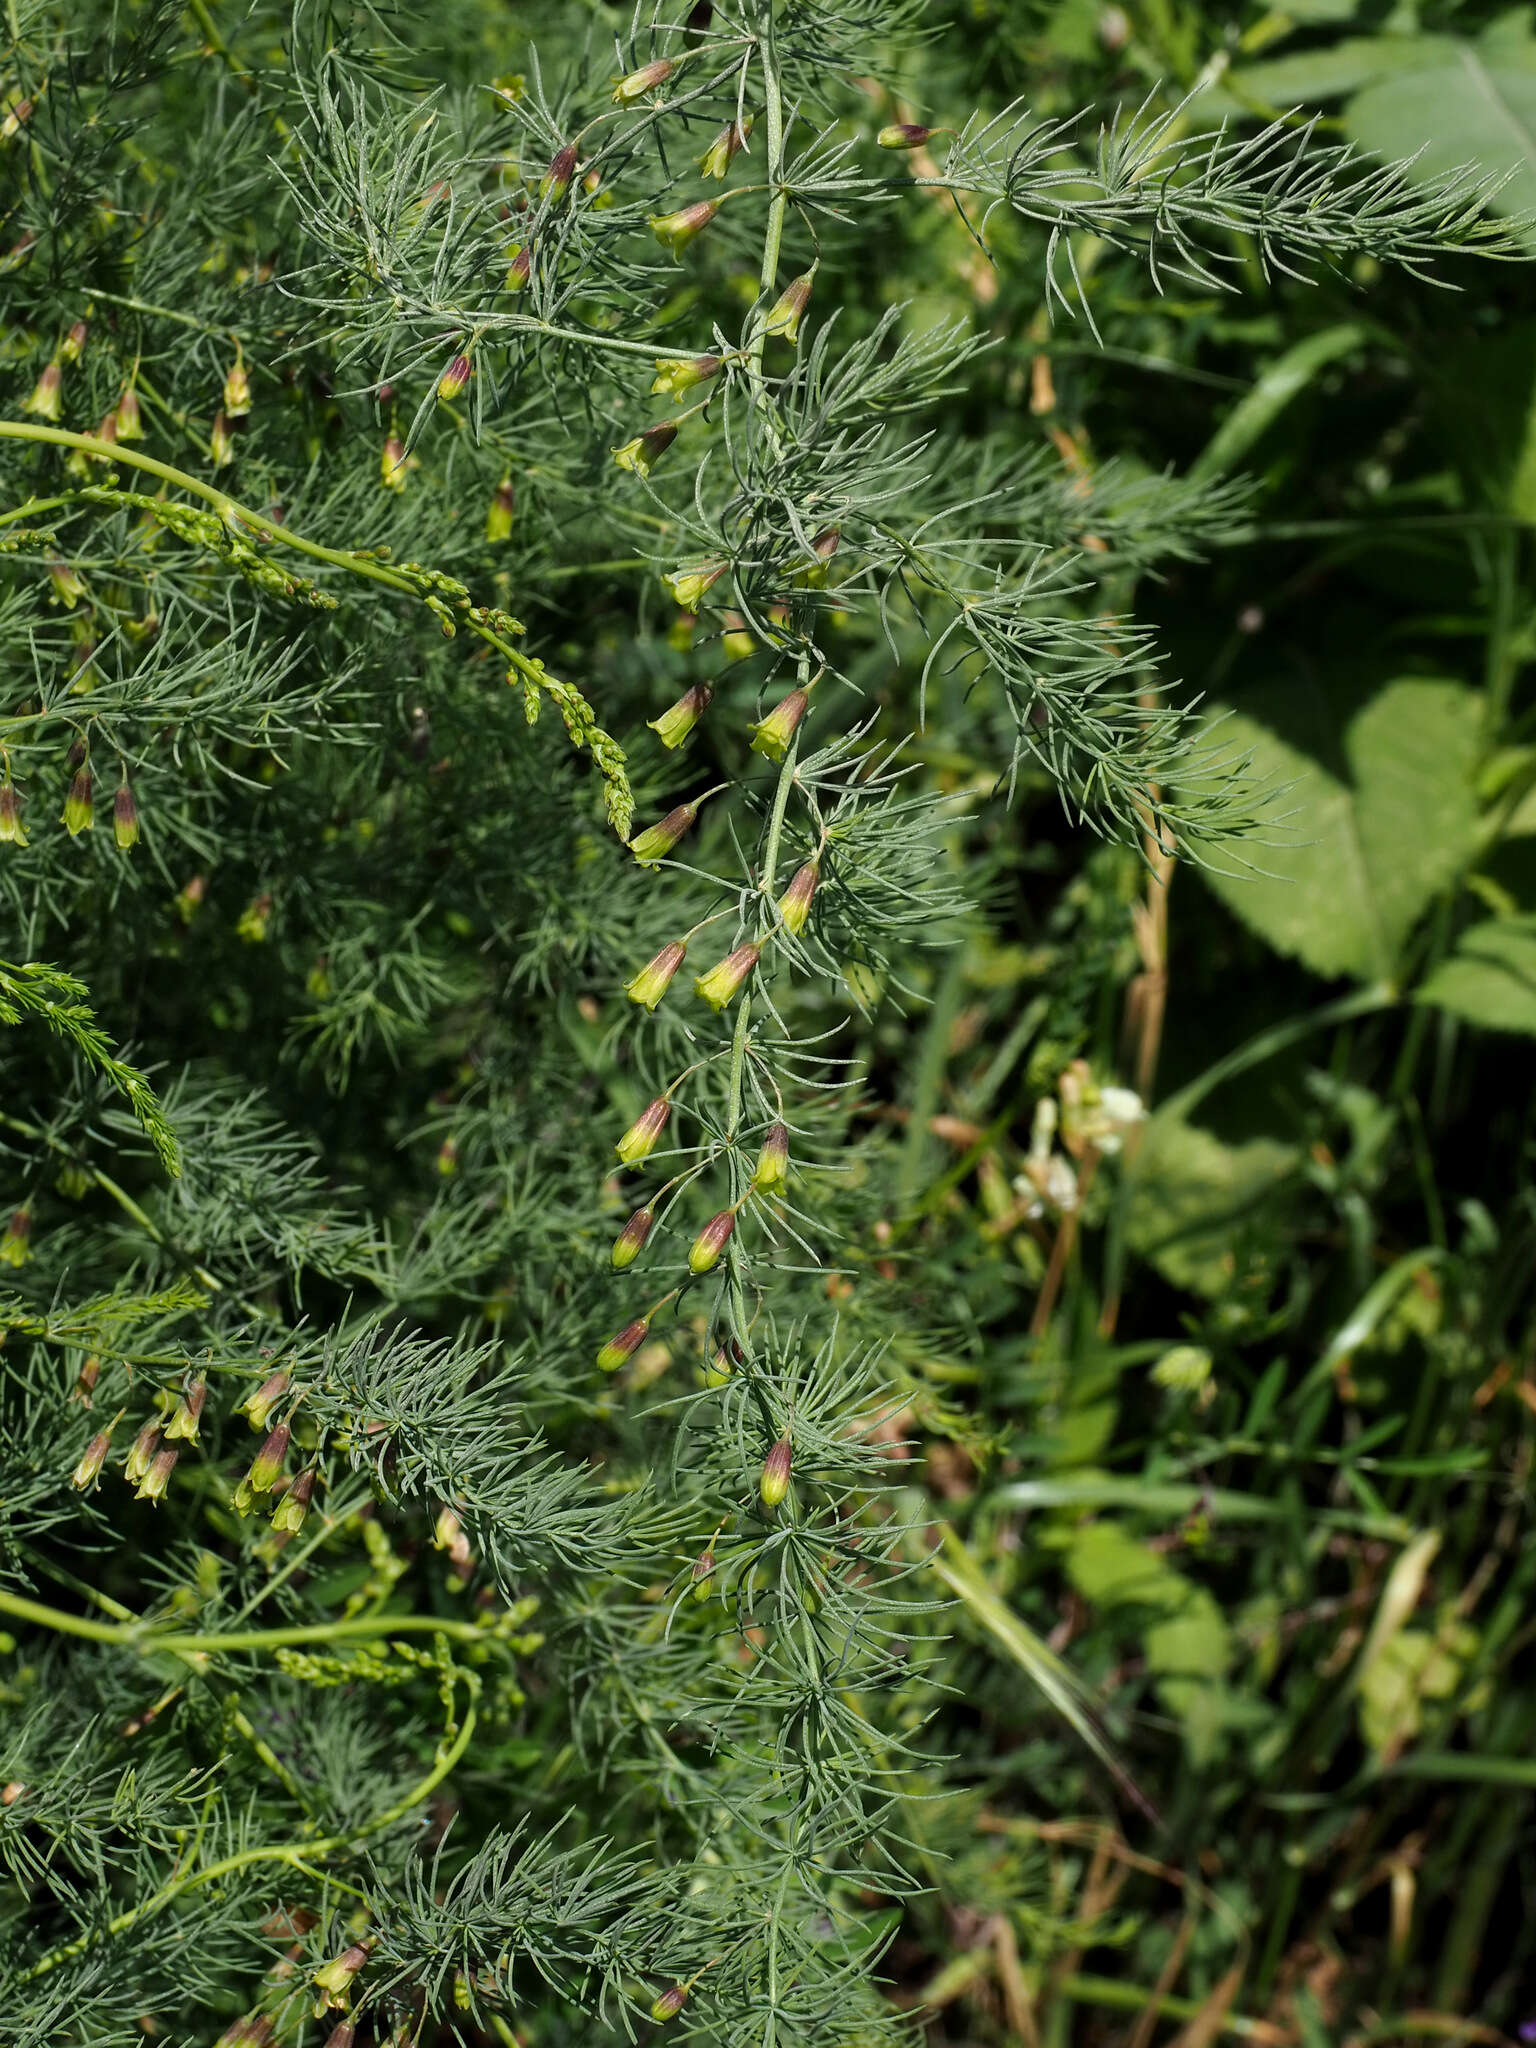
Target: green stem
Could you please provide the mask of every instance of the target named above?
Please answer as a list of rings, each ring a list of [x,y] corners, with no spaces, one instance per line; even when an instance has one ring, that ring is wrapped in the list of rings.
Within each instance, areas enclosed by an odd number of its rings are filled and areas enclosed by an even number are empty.
[[[304,1871],[308,1863],[354,1847],[392,1825],[428,1797],[464,1755],[476,1725],[480,1680],[475,1673],[460,1669],[454,1675],[465,1680],[470,1694],[461,1724],[452,1742],[441,1743],[428,1774],[389,1808],[352,1832],[302,1842],[252,1846],[169,1882],[142,1904],[117,1915],[101,1932],[108,1938],[116,1937],[163,1909],[189,1890],[263,1862],[279,1862]],[[69,1959],[84,1952],[101,1936],[94,1930],[49,1952],[16,1978],[18,1983],[30,1982],[51,1972]]]
[[[488,1632],[481,1624],[416,1614],[385,1614],[271,1628],[183,1634],[157,1632],[153,1623],[140,1620],[112,1624],[66,1613],[0,1588],[0,1613],[67,1635],[137,1651],[140,1655],[171,1654],[180,1657],[269,1650],[310,1644],[323,1645],[412,1634],[436,1634],[457,1642],[480,1642]]]
[[[778,70],[775,40],[774,0],[769,0],[763,12],[763,28],[758,40],[765,105],[767,179],[770,196],[760,272],[760,290],[765,299],[775,291],[788,197],[783,183],[785,135],[782,86]],[[749,368],[755,388],[761,389],[763,356],[766,342],[765,309],[760,308],[754,319],[747,350]]]
[[[366,555],[328,547],[302,536],[275,520],[238,503],[217,486],[146,454],[91,436],[23,421],[0,420],[0,439],[19,440],[79,450],[113,464],[121,463],[167,482],[204,500],[226,523],[244,525],[282,547],[418,600],[430,594],[430,586],[407,571],[395,570]],[[512,646],[490,623],[468,615],[462,622],[527,682],[557,697],[581,694],[547,673],[541,663]],[[582,739],[611,789],[619,792],[627,812],[630,794],[622,773],[622,753],[594,722],[590,738]]]
[[[82,1168],[96,1186],[118,1203],[125,1213],[145,1231],[155,1243],[186,1262],[194,1277],[210,1292],[223,1292],[222,1284],[184,1250],[170,1241],[139,1204],[114,1180],[99,1169],[76,1161],[72,1147],[46,1130],[0,1111],[0,1124],[13,1131],[68,1157]],[[256,1311],[246,1302],[247,1311],[255,1316]]]

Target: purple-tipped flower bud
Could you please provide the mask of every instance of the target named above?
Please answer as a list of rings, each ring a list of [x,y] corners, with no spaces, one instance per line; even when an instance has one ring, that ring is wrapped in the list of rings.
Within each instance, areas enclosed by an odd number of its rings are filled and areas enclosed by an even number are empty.
[[[751,1183],[753,1190],[760,1194],[772,1193],[786,1183],[789,1146],[787,1127],[781,1122],[774,1122],[766,1133],[755,1165]]]
[[[551,160],[539,184],[538,191],[540,199],[558,202],[564,199],[574,177],[577,160],[577,148],[573,142],[561,148]]]
[[[74,774],[67,793],[62,818],[71,836],[78,836],[81,832],[92,828],[94,819],[93,784],[89,766],[82,766]]]
[[[408,453],[400,436],[392,432],[387,436],[380,453],[380,482],[383,487],[398,494],[405,492],[410,474],[418,465],[418,457]]]
[[[819,864],[814,860],[806,863],[797,871],[777,905],[779,917],[784,929],[795,937],[803,931],[808,920],[819,877]]]
[[[353,1981],[367,1962],[369,1950],[360,1944],[354,1944],[314,1973],[313,1982],[321,1995],[320,2008],[345,2007],[350,1996]]]
[[[113,805],[113,828],[116,845],[122,851],[130,850],[138,841],[140,834],[139,814],[131,786],[124,780],[115,791]]]
[[[459,352],[452,359],[438,380],[437,395],[442,402],[451,402],[459,397],[468,385],[473,369],[467,353]]]
[[[687,1990],[683,1985],[675,1984],[655,1999],[651,2008],[651,2016],[657,2023],[664,2023],[677,2015],[682,2009],[687,1999]]]
[[[611,1262],[614,1270],[623,1270],[632,1265],[644,1247],[654,1223],[654,1213],[648,1206],[633,1212],[611,1247]]]
[[[723,358],[712,353],[688,358],[657,358],[657,374],[651,389],[653,395],[660,394],[676,397],[683,396],[690,390],[716,376],[723,366]]]
[[[648,1332],[653,1311],[633,1320],[605,1343],[596,1354],[596,1365],[605,1372],[615,1371],[625,1364],[644,1340]]]
[[[653,1152],[670,1118],[671,1106],[666,1097],[653,1099],[617,1142],[615,1149],[622,1162],[629,1166],[639,1165]]]
[[[705,594],[726,573],[727,563],[707,563],[663,574],[661,580],[681,609],[697,612]]]
[[[0,1240],[0,1261],[20,1269],[31,1256],[32,1215],[29,1209],[22,1207],[13,1211]]]
[[[688,803],[676,807],[658,822],[644,829],[627,843],[637,861],[644,865],[656,865],[672,852],[696,820],[698,807],[696,803]]]
[[[289,1389],[291,1375],[284,1369],[273,1373],[240,1406],[237,1412],[245,1413],[253,1430],[264,1433],[268,1428],[272,1412]]]
[[[116,407],[106,411],[99,423],[94,438],[109,444],[115,444],[118,437]],[[109,458],[90,458],[94,460],[106,460]]]
[[[273,2036],[272,2022],[266,2015],[248,2014],[231,2024],[219,2038],[214,2048],[268,2048]]]
[[[56,558],[49,562],[49,575],[57,601],[67,608],[71,608],[85,595],[86,587],[84,581],[72,566]]]
[[[762,947],[755,943],[747,943],[737,948],[695,979],[695,992],[718,1012],[723,1011],[739,991],[758,963]]]
[[[71,1476],[71,1485],[81,1490],[93,1487],[97,1482],[110,1447],[114,1423],[91,1437]]]
[[[745,146],[752,131],[753,120],[749,115],[743,124],[733,120],[720,130],[703,154],[696,160],[702,176],[724,180],[735,157]]]
[[[138,1484],[147,1473],[160,1447],[160,1431],[157,1423],[151,1422],[144,1425],[137,1434],[125,1458],[124,1477],[129,1484]]]
[[[344,2020],[332,2029],[326,2040],[323,2048],[355,2048],[355,2028],[351,2020]]]
[[[711,223],[722,201],[699,201],[668,214],[650,217],[649,224],[655,237],[676,257]]]
[[[821,530],[813,539],[812,548],[817,560],[802,573],[803,580],[808,586],[823,587],[827,579],[827,566],[839,547],[841,535],[840,529],[834,525]]]
[[[619,81],[613,93],[613,103],[624,106],[630,106],[661,86],[671,77],[676,67],[673,60],[663,58],[654,60]]]
[[[116,437],[119,442],[134,442],[144,439],[141,405],[136,390],[130,385],[122,393],[118,401],[116,411]]]
[[[703,1227],[690,1247],[688,1261],[690,1271],[697,1276],[711,1270],[717,1263],[734,1231],[736,1220],[735,1210],[728,1209],[717,1213]]]
[[[234,459],[234,441],[227,415],[221,410],[215,414],[210,437],[210,455],[213,466],[217,469],[228,465]]]
[[[313,1468],[307,1468],[296,1476],[279,1499],[272,1518],[273,1531],[285,1537],[299,1533],[307,1516],[315,1488],[317,1476]]]
[[[206,1398],[206,1381],[198,1377],[182,1394],[165,1429],[166,1440],[182,1440],[194,1442],[198,1439],[200,1417]]]
[[[0,788],[0,843],[10,843],[25,847],[28,843],[28,837],[20,817],[20,793],[8,779]]]
[[[282,1471],[289,1444],[291,1432],[288,1423],[280,1423],[269,1432],[253,1460],[245,1480],[253,1493],[266,1493],[271,1491]]]
[[[249,377],[238,350],[235,362],[227,371],[223,385],[223,412],[228,421],[247,417],[251,410],[251,390]]]
[[[717,1560],[711,1543],[694,1561],[691,1572],[691,1589],[695,1600],[702,1602],[711,1597],[713,1576],[716,1569]]]
[[[73,322],[60,346],[60,353],[65,361],[79,362],[89,336],[88,322],[82,319]]]
[[[162,1448],[156,1454],[138,1485],[135,1498],[157,1502],[165,1496],[170,1476],[176,1464],[179,1455],[176,1450]]]
[[[99,1379],[101,1364],[99,1356],[93,1354],[87,1357],[83,1363],[70,1397],[71,1401],[89,1409],[92,1405],[92,1397]]]
[[[244,942],[250,944],[263,943],[267,937],[273,906],[273,898],[269,891],[260,891],[247,905],[236,922],[236,934]]]
[[[761,1501],[766,1508],[775,1509],[784,1499],[788,1491],[792,1468],[792,1440],[787,1432],[772,1447],[765,1460],[760,1479],[759,1491]]]
[[[500,481],[487,510],[485,525],[485,540],[494,546],[504,543],[510,536],[513,528],[515,508],[515,492],[512,479],[509,474]]]
[[[23,401],[22,410],[30,415],[55,422],[61,417],[62,395],[62,369],[56,357],[45,366],[27,399]]]
[[[910,123],[895,123],[882,127],[876,138],[878,146],[892,150],[909,150],[921,147],[936,133],[940,131],[918,124]]]
[[[531,266],[531,246],[519,245],[512,253],[507,274],[506,289],[513,294],[525,289],[529,281]]]
[[[752,749],[777,761],[783,758],[808,706],[809,696],[806,690],[797,688],[785,695],[767,716],[752,726]]]
[[[613,458],[617,466],[648,477],[655,463],[677,437],[678,427],[675,422],[663,421],[650,426],[615,451]]]
[[[686,957],[686,943],[672,940],[664,945],[650,961],[625,983],[625,992],[632,1001],[654,1012]]]
[[[764,334],[782,337],[794,345],[798,340],[801,319],[810,299],[813,283],[813,273],[805,273],[795,278],[787,285],[765,317]]]
[[[446,1552],[456,1571],[467,1576],[473,1567],[474,1556],[468,1537],[456,1512],[448,1505],[440,1509],[434,1525],[433,1548]]]
[[[712,701],[713,691],[709,684],[701,682],[694,685],[656,719],[646,722],[656,732],[663,745],[671,749],[679,747],[688,739],[697,723]]]

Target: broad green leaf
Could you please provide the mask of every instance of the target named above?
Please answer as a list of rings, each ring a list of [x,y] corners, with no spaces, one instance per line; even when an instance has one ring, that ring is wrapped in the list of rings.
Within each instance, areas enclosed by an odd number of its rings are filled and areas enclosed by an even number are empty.
[[[1306,108],[1355,93],[1384,80],[1444,65],[1447,51],[1457,47],[1449,38],[1380,36],[1345,38],[1329,46],[1235,69],[1224,83],[1234,96],[1267,109],[1287,111],[1294,107]]]
[[[1176,1285],[1212,1297],[1221,1293],[1231,1278],[1233,1228],[1276,1192],[1296,1163],[1295,1149],[1265,1138],[1229,1147],[1206,1130],[1160,1114],[1149,1121],[1135,1163],[1126,1232],[1132,1245]]]
[[[1226,1620],[1212,1594],[1185,1578],[1161,1552],[1108,1521],[1082,1524],[1074,1532],[1064,1561],[1068,1576],[1083,1597],[1104,1610],[1126,1607],[1142,1610],[1141,1642],[1148,1670],[1154,1675],[1163,1704],[1178,1717],[1193,1761],[1203,1764],[1218,1750],[1230,1700],[1221,1682],[1232,1661],[1233,1646]]]
[[[1423,385],[1438,418],[1447,452],[1463,478],[1472,502],[1509,511],[1526,523],[1536,523],[1536,320],[1512,319],[1496,332],[1481,334],[1455,333],[1426,359]]]
[[[1405,678],[1388,683],[1361,705],[1358,693],[1309,679],[1267,685],[1245,694],[1223,733],[1229,742],[1252,749],[1255,770],[1287,790],[1293,814],[1275,834],[1279,843],[1255,847],[1251,859],[1264,873],[1209,873],[1207,879],[1231,910],[1281,952],[1295,955],[1318,974],[1384,981],[1395,976],[1404,939],[1438,892],[1453,879],[1474,849],[1478,820],[1472,777],[1479,742],[1477,698],[1460,684],[1435,679]]]
[[[1328,364],[1357,349],[1366,339],[1364,330],[1352,323],[1340,323],[1314,333],[1281,354],[1263,370],[1249,391],[1239,400],[1190,469],[1192,479],[1210,478],[1236,467],[1284,409],[1313,381]]]
[[[1528,215],[1536,210],[1536,40],[1530,33],[1530,9],[1521,8],[1495,22],[1477,41],[1427,37],[1422,43],[1431,61],[1404,67],[1365,86],[1345,109],[1345,129],[1364,148],[1388,160],[1414,159],[1408,177],[1426,181],[1469,166],[1487,175],[1510,175],[1493,204],[1505,215]],[[1526,230],[1528,241],[1536,248],[1536,230]]]
[[[1473,926],[1462,935],[1454,952],[1428,975],[1416,993],[1416,999],[1488,1029],[1536,1035],[1536,917],[1490,920]]]

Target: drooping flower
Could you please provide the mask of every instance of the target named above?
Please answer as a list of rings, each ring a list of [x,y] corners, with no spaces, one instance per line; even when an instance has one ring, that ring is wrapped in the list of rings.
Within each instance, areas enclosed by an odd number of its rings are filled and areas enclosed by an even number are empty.
[[[723,1010],[740,990],[758,963],[762,947],[753,942],[738,947],[695,980],[695,992],[718,1012]]]
[[[623,985],[630,1000],[654,1013],[686,957],[686,943],[682,941],[669,941]]]
[[[666,1097],[658,1097],[651,1101],[616,1143],[615,1149],[621,1161],[628,1166],[640,1165],[654,1151],[670,1119],[671,1105]]]
[[[723,366],[723,358],[713,353],[690,357],[657,358],[656,366],[657,374],[651,388],[652,394],[679,397],[717,375]]]
[[[696,201],[683,208],[664,215],[650,216],[649,225],[653,233],[675,258],[708,226],[717,213],[722,201]]]
[[[697,160],[698,167],[702,175],[720,180],[725,178],[736,155],[745,147],[753,128],[753,117],[749,115],[744,122],[731,121],[724,126]]]
[[[617,83],[612,96],[614,104],[630,107],[668,81],[677,67],[673,60],[663,58],[654,60],[623,78]]]
[[[653,424],[614,451],[614,460],[617,466],[648,478],[654,465],[676,438],[679,430],[676,422],[664,421]]]
[[[700,682],[694,685],[656,719],[647,721],[648,726],[655,731],[663,744],[671,750],[685,743],[714,696],[710,684]]]

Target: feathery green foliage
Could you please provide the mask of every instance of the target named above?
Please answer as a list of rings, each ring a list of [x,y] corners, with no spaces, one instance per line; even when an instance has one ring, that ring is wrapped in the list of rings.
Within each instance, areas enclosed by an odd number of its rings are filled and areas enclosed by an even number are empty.
[[[987,1450],[942,1369],[988,1322],[986,1261],[912,1271],[888,1219],[944,1210],[921,1099],[892,1139],[888,1071],[902,1035],[955,1025],[956,974],[1008,874],[1007,803],[1046,794],[1117,881],[1085,908],[1052,997],[1057,1024],[1095,1001],[1092,918],[1145,869],[1238,859],[1277,785],[1180,682],[1127,604],[1137,579],[1201,557],[1252,510],[1247,486],[1112,463],[1076,469],[970,418],[994,373],[985,326],[886,295],[872,250],[909,275],[935,222],[1095,336],[1088,266],[1122,262],[1128,293],[1215,289],[1363,258],[1417,275],[1455,253],[1514,254],[1486,176],[1384,169],[1284,119],[1238,135],[1161,96],[1097,122],[958,103],[925,132],[874,107],[927,62],[927,9],[813,0],[616,9],[10,0],[0,156],[1,873],[7,1204],[0,1614],[15,1646],[0,1681],[0,1990],[18,2042],[111,2044],[140,2028],[192,2044],[635,2038],[861,2047],[911,2032],[881,1973],[906,1905],[939,1877],[943,1605],[973,1581],[929,1566],[943,1535],[908,1482],[913,1432]],[[1142,1111],[1063,1041],[1030,1148],[995,1234],[1069,1209]],[[1106,1750],[1079,1690],[1018,1630],[1058,1705]]]

